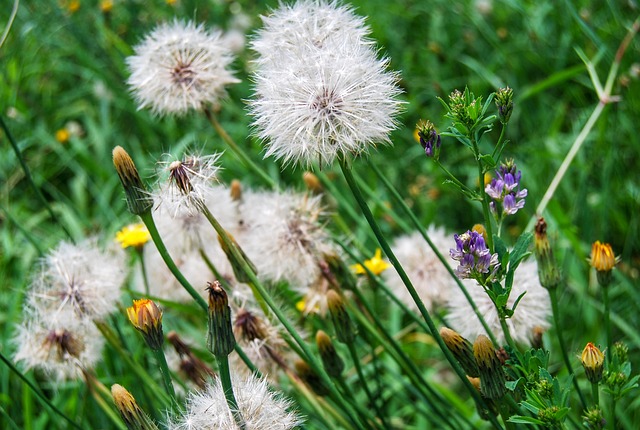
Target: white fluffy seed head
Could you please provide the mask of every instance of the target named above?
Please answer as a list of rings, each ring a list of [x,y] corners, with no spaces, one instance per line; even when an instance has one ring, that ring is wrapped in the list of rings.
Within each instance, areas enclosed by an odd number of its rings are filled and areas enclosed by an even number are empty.
[[[419,232],[397,238],[392,245],[392,249],[428,310],[432,311],[437,307],[445,304],[451,292],[458,288],[454,280],[428,244]],[[411,309],[417,311],[417,306],[396,271],[392,269],[383,272],[383,277],[389,287],[401,301]],[[448,250],[451,246],[452,236],[445,233],[444,229],[431,227],[426,232],[436,247],[443,255],[448,256]]]
[[[255,97],[250,102],[256,133],[266,144],[266,156],[273,155],[284,162],[307,166],[315,162],[330,164],[336,157],[358,155],[377,143],[389,143],[389,134],[396,126],[395,118],[402,103],[396,98],[401,91],[397,86],[398,74],[387,71],[389,59],[379,59],[362,18],[355,16],[350,8],[341,6],[334,2],[302,0],[291,6],[283,5],[270,16],[263,19],[264,26],[251,46],[260,55],[256,62],[255,83]]]
[[[302,423],[302,419],[294,412],[289,410],[293,407],[290,401],[269,391],[266,381],[250,375],[242,378],[233,378],[233,387],[240,414],[243,418],[247,429],[254,430],[287,430],[292,429]],[[228,407],[220,381],[216,379],[205,390],[191,393],[187,399],[186,410],[181,416],[168,418],[167,426],[168,430],[239,430]]]
[[[13,342],[16,346],[14,360],[23,364],[26,369],[36,368],[41,370],[51,379],[57,383],[67,380],[78,379],[82,377],[82,372],[94,367],[100,359],[104,343],[104,339],[95,326],[91,322],[79,319],[71,312],[57,313],[56,318],[40,315],[31,309],[26,312],[25,321],[17,327]]]
[[[529,343],[533,336],[534,328],[539,327],[545,329],[550,326],[551,307],[548,292],[540,285],[535,259],[520,264],[515,273],[512,290],[506,307],[512,308],[515,301],[522,293],[527,292],[519,303],[513,316],[506,321],[514,341],[522,343]],[[448,311],[446,319],[450,326],[467,339],[474,339],[481,334],[486,334],[483,327],[475,315],[467,300],[458,289],[452,291],[450,299],[447,305]],[[495,335],[500,343],[504,343],[504,336],[498,315],[494,305],[482,287],[472,280],[465,280],[464,282],[470,295],[473,299],[488,325]]]
[[[312,196],[290,192],[248,192],[244,193],[241,208],[244,224],[244,232],[237,239],[241,246],[258,270],[258,276],[271,281],[288,281],[291,287],[303,292],[308,285],[315,282],[321,274],[318,264],[325,254],[335,254],[336,250],[328,235],[320,218],[323,214],[319,196]]]
[[[27,295],[27,304],[41,315],[47,315],[47,318],[56,319],[56,314],[71,312],[78,318],[88,320],[101,319],[116,310],[121,291],[120,289],[125,277],[125,267],[122,254],[111,252],[104,252],[98,248],[95,240],[87,240],[77,245],[66,242],[62,242],[44,258]]]
[[[149,108],[155,113],[161,115],[174,114],[181,115],[191,110],[201,110],[208,105],[216,105],[221,97],[226,95],[225,86],[239,82],[227,68],[232,63],[233,58],[219,31],[208,31],[201,25],[196,25],[191,22],[181,22],[176,20],[171,23],[164,23],[155,28],[141,43],[134,48],[135,54],[126,59],[131,74],[128,80],[128,84],[135,97],[140,109]]]

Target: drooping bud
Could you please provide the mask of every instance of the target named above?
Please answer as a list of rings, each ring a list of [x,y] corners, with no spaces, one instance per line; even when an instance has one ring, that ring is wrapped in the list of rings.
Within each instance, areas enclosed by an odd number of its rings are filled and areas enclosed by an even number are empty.
[[[127,314],[130,321],[135,328],[142,333],[144,339],[147,344],[152,350],[156,351],[161,349],[164,341],[162,326],[162,312],[154,302],[148,299],[142,299],[138,300],[134,300],[132,307],[127,308]]]
[[[158,430],[158,428],[153,422],[140,408],[137,404],[135,399],[125,388],[115,383],[111,388],[111,391],[114,402],[128,430]]]
[[[544,327],[539,326],[535,326],[532,330],[531,343],[532,348],[538,349],[542,349],[544,345],[543,344],[543,335],[545,331]]]
[[[439,159],[441,144],[441,136],[437,132],[434,125],[429,121],[420,120],[417,125],[418,134],[420,143],[424,150],[427,157],[432,157],[436,160]]]
[[[355,339],[355,332],[350,318],[345,307],[341,296],[333,290],[329,290],[327,293],[327,301],[328,307],[335,330],[337,339],[341,342],[347,344],[351,344]]]
[[[309,171],[303,172],[303,180],[308,190],[314,194],[320,194],[323,192],[323,188],[322,184],[316,175]]]
[[[505,387],[506,378],[504,370],[491,341],[485,335],[479,335],[476,340],[473,346],[474,356],[480,373],[481,387],[482,394],[489,399],[498,399],[503,397],[506,392],[506,385]]]
[[[538,264],[538,274],[541,285],[547,289],[555,289],[560,283],[562,279],[547,236],[547,223],[541,216],[535,226],[534,245],[535,256]]]
[[[344,362],[338,354],[329,336],[324,331],[320,330],[316,334],[316,342],[320,356],[326,371],[331,377],[337,378],[341,377],[342,372],[344,369]]]
[[[513,110],[513,90],[508,86],[500,89],[496,92],[495,99],[495,103],[498,110],[498,116],[500,121],[504,124],[508,123]]]
[[[228,302],[228,297],[218,280],[208,284],[207,290],[209,293],[209,301],[207,343],[207,348],[217,357],[226,357],[232,352],[236,344],[231,321],[231,311]]]
[[[329,390],[324,384],[322,380],[313,370],[307,363],[301,360],[297,360],[294,364],[294,366],[296,373],[302,381],[304,381],[317,395],[321,396],[325,396],[329,394]]]
[[[136,215],[141,215],[150,211],[153,205],[153,200],[145,188],[140,177],[137,169],[133,161],[127,152],[121,146],[116,146],[113,150],[113,162],[120,180],[124,189],[128,208],[130,212]]]
[[[615,255],[610,244],[606,243],[602,243],[599,241],[595,241],[592,246],[591,256],[588,261],[591,266],[596,269],[597,276],[599,284],[603,287],[607,287],[611,282],[612,277],[611,273],[618,260]]]
[[[581,355],[581,361],[584,368],[587,379],[592,383],[598,383],[602,379],[603,373],[604,361],[605,357],[603,352],[592,343],[588,342]]]
[[[469,341],[453,330],[443,326],[440,330],[440,335],[448,348],[456,359],[460,364],[462,368],[469,377],[476,377],[480,376],[478,366],[474,357],[473,348]]]

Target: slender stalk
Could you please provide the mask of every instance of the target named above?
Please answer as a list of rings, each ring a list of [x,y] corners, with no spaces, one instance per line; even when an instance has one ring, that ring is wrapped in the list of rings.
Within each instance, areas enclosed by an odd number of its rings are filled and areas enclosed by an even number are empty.
[[[142,247],[136,247],[136,252],[139,258],[139,261],[141,269],[145,291],[145,295],[148,297],[150,294],[150,286],[149,282],[148,275],[144,258],[144,254],[143,249]]]
[[[83,429],[70,418],[61,411],[45,396],[35,384],[28,379],[26,377],[22,372],[20,372],[10,360],[6,358],[2,352],[0,352],[0,360],[2,360],[13,373],[17,375],[19,379],[21,379],[38,398],[41,401],[48,407],[71,425],[71,427],[79,430]]]
[[[434,159],[435,164],[448,176],[449,180],[450,180],[458,186],[464,192],[470,196],[475,195],[474,191],[470,189],[460,181],[443,165],[437,160]]]
[[[215,356],[218,366],[221,384],[224,391],[225,397],[230,410],[236,423],[241,430],[246,429],[246,425],[238,407],[233,390],[228,359],[228,356]]]
[[[593,399],[595,406],[599,408],[599,385],[597,382],[593,382],[591,383],[592,393]]]
[[[499,317],[502,330],[505,338],[505,342],[515,351],[517,351],[516,345],[510,333],[510,330],[506,321],[506,318],[503,316]]]
[[[568,355],[561,325],[560,324],[560,316],[556,288],[550,288],[549,293],[552,307],[552,311],[560,348],[565,364],[570,375],[575,389],[580,399],[583,409],[587,410],[587,403],[577,381]]]
[[[30,170],[23,158],[22,153],[2,117],[0,115],[0,125],[4,131],[14,151],[24,173],[25,178],[34,191],[37,197],[49,214],[52,220],[61,227],[69,239],[73,239],[71,234],[64,224],[61,223],[42,193],[40,189],[35,183],[31,175]]]
[[[429,328],[432,336],[438,344],[441,350],[466,388],[477,403],[486,407],[485,402],[467,378],[464,372],[456,360],[446,346],[425,306],[403,268],[390,247],[379,226],[375,220],[357,184],[349,166],[347,166],[345,159],[340,159],[340,165],[346,180],[354,196],[376,236],[381,247],[398,273],[417,306]],[[502,428],[495,418],[492,422],[496,428]]]
[[[346,383],[345,379],[341,378],[336,378],[338,385],[342,390],[345,398],[353,405],[357,404],[357,400],[353,392]],[[363,408],[360,408],[368,413],[364,416],[361,416],[362,421],[366,424],[368,428],[377,429],[381,429],[379,423],[374,419],[376,418]]]
[[[154,222],[151,212],[150,211],[140,215],[140,217],[147,228],[157,249],[166,265],[178,281],[200,306],[206,312],[208,311],[208,307],[207,303],[204,299],[185,278],[178,268],[168,252]]]
[[[216,131],[225,142],[244,164],[251,170],[252,170],[266,182],[271,188],[275,189],[279,188],[275,180],[272,178],[261,168],[250,159],[244,150],[240,148],[224,129],[218,121],[214,113],[207,107],[204,111],[205,115]]]
[[[157,362],[163,381],[164,386],[172,401],[174,406],[178,406],[178,404],[175,393],[175,390],[172,382],[170,373],[164,352],[161,348],[157,350],[153,350],[153,353]]]
[[[354,411],[349,407],[347,402],[336,388],[321,364],[315,357],[310,349],[259,280],[253,270],[242,256],[223,228],[203,203],[200,203],[199,208],[238,262],[242,264],[244,271],[259,294],[295,341],[299,346],[302,352],[301,356],[312,368],[317,373],[329,390],[331,395],[337,403],[344,406],[350,419],[357,428],[363,429],[363,425],[355,418]]]
[[[478,177],[480,194],[484,220],[485,220],[486,238],[488,248],[493,252],[494,251],[493,242],[493,233],[492,218],[489,206],[489,199],[486,193],[484,183],[484,173],[480,153],[476,139],[471,139],[474,155],[478,168]]]
[[[420,222],[387,178],[371,161],[369,165],[390,192],[396,202],[410,218],[414,226],[421,234],[438,259],[443,265],[467,300],[484,329],[487,335],[494,344],[498,344],[495,336],[477,307],[473,299],[448,262],[427,234]]]
[[[614,363],[613,351],[612,344],[613,346],[610,318],[610,307],[609,286],[603,286],[602,289],[603,293],[604,311],[604,325],[606,337],[607,349],[607,355],[609,363],[610,369]]]
[[[501,132],[498,140],[491,155],[494,160],[497,163],[501,157],[502,151],[504,147],[503,140],[505,134],[506,128],[506,124],[502,124]]]
[[[390,427],[386,420],[384,415],[379,407],[367,385],[365,376],[363,372],[361,364],[353,343],[347,344],[347,346],[349,351],[361,384],[366,394],[370,404],[373,406],[385,429]]]

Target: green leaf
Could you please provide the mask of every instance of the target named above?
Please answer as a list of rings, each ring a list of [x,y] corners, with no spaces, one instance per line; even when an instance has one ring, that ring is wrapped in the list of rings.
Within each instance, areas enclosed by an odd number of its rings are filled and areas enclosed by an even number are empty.
[[[486,171],[495,169],[495,168],[497,164],[495,160],[489,154],[485,154],[480,156],[480,158]]]
[[[509,262],[510,266],[514,266],[514,270],[523,258],[529,254],[528,250],[533,238],[533,234],[529,232],[524,232],[518,239],[512,250]]]
[[[508,419],[508,422],[524,424],[544,425],[544,422],[536,418],[524,416],[513,416]]]
[[[518,297],[514,303],[513,307],[511,308],[511,312],[515,312],[516,308],[520,301],[525,295],[527,292],[525,291],[519,296]]]

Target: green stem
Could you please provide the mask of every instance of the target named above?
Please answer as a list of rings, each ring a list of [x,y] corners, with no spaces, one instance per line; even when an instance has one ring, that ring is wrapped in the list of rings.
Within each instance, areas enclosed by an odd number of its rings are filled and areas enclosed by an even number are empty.
[[[254,171],[259,176],[273,189],[277,189],[278,187],[277,183],[262,169],[250,159],[243,149],[242,150],[224,129],[218,121],[214,113],[207,107],[204,111],[207,118],[219,135],[231,149],[249,169]]]
[[[595,406],[599,408],[599,385],[597,382],[593,382],[591,383],[592,389],[592,394]]]
[[[178,406],[178,404],[175,393],[175,390],[172,382],[170,373],[164,352],[161,348],[157,350],[153,350],[153,353],[157,362],[163,381],[164,386],[172,401],[174,406]]]
[[[145,288],[145,293],[147,297],[150,295],[150,287],[147,270],[145,264],[143,247],[135,247],[136,252],[138,255],[142,274],[144,286]]]
[[[347,411],[350,419],[356,427],[363,430],[363,425],[355,418],[354,411],[347,407],[348,402],[342,396],[333,383],[321,364],[315,357],[312,352],[282,311],[280,306],[278,306],[259,280],[251,267],[244,259],[234,243],[229,237],[224,229],[210,212],[203,202],[200,202],[199,208],[225,244],[237,262],[241,264],[245,273],[248,277],[259,295],[267,304],[271,310],[300,347],[302,351],[301,357],[305,360],[320,377],[328,388],[332,396],[338,405],[343,405]]]
[[[505,133],[506,128],[506,124],[502,124],[501,132],[498,140],[491,155],[493,159],[496,163],[499,163],[499,159],[501,158],[502,151],[504,147],[502,143]]]
[[[238,407],[233,390],[228,359],[228,356],[224,355],[225,356],[215,356],[218,366],[221,384],[224,391],[225,397],[230,410],[236,423],[241,430],[246,429],[246,425]]]
[[[487,245],[491,252],[494,252],[493,239],[493,234],[492,217],[489,206],[489,198],[485,191],[484,180],[484,172],[477,142],[475,139],[471,139],[473,147],[474,156],[476,160],[478,168],[478,176],[480,195],[481,199],[486,232]]]
[[[389,424],[387,423],[384,415],[379,407],[367,385],[365,376],[363,372],[361,364],[353,343],[347,344],[347,345],[347,346],[358,375],[360,382],[363,387],[369,401],[369,402],[374,408],[384,427],[385,428],[390,428]]]
[[[609,290],[609,286],[604,286],[602,289],[603,293],[604,311],[604,325],[606,337],[607,348],[607,352],[606,356],[608,357],[609,370],[613,370],[615,358],[613,356],[611,324],[610,323],[610,305]]]
[[[379,424],[375,419],[376,418],[365,409],[363,408],[358,408],[358,410],[360,414],[361,421],[369,428],[373,428],[382,430]],[[354,394],[347,384],[344,378],[336,378],[339,387],[342,389],[344,397],[355,407],[357,403],[357,400]],[[361,411],[366,411],[366,414],[360,413]]]
[[[30,170],[23,158],[22,153],[1,116],[0,117],[0,125],[4,131],[14,151],[23,171],[27,181],[34,191],[38,199],[43,205],[49,214],[52,220],[61,227],[70,240],[74,238],[64,224],[61,223],[55,214],[39,188],[35,183],[31,175]]]
[[[610,418],[611,424],[611,429],[613,430],[617,430],[616,409],[616,398],[612,396],[611,416],[611,420]]]
[[[464,193],[470,196],[472,196],[476,193],[474,191],[470,189],[460,181],[443,165],[437,160],[434,159],[435,164],[448,176],[449,180],[450,180],[456,184]]]
[[[504,316],[500,316],[499,318],[501,326],[505,339],[506,344],[510,347],[515,351],[517,351],[516,345],[510,333],[510,331],[508,325]]]
[[[204,299],[185,278],[178,268],[167,250],[157,229],[151,213],[150,211],[141,214],[140,217],[147,228],[157,249],[166,265],[178,281],[200,306],[206,313],[208,310],[208,304]]]
[[[575,389],[580,399],[583,409],[587,410],[587,403],[577,381],[567,352],[562,329],[560,322],[560,316],[557,295],[557,288],[550,288],[549,292],[552,308],[553,317],[560,348],[565,364],[570,375]]]
[[[444,257],[437,247],[430,238],[421,224],[415,215],[407,205],[404,200],[390,182],[378,168],[370,161],[369,165],[390,192],[396,202],[410,218],[415,228],[418,230],[438,259],[443,265],[467,300],[491,341],[497,345],[498,343],[495,336],[477,307],[473,299],[468,292],[465,286],[457,276],[447,260]]]
[[[39,400],[70,424],[74,429],[82,430],[82,428],[66,415],[55,406],[40,390],[37,386],[28,379],[26,377],[23,373],[19,371],[11,361],[6,358],[2,352],[0,352],[0,360],[2,360],[12,372],[18,376],[29,388],[31,392],[35,393]]]
[[[403,268],[390,247],[388,243],[362,195],[349,166],[347,166],[345,159],[340,159],[340,165],[346,180],[355,198],[376,236],[381,247],[398,273],[417,306],[429,328],[432,336],[436,341],[447,360],[453,368],[467,390],[477,403],[486,407],[485,402],[473,386],[460,366],[447,347],[439,333],[429,313]],[[496,428],[502,428],[495,418],[492,422]]]

